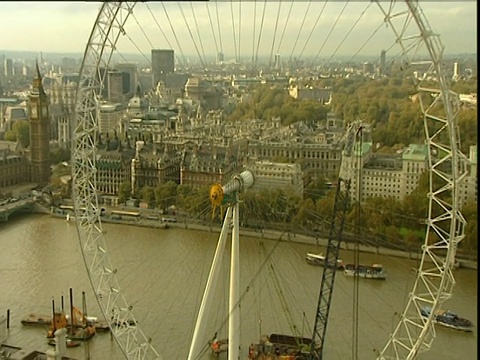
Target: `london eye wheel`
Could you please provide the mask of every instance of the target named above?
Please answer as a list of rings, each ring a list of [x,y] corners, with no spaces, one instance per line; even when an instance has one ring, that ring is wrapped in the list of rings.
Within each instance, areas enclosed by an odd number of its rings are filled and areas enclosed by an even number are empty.
[[[457,246],[464,236],[465,221],[459,209],[459,185],[466,173],[465,158],[460,151],[457,118],[459,107],[458,96],[449,89],[443,62],[444,47],[439,36],[432,30],[418,1],[355,3],[357,10],[347,16],[345,11],[348,2],[338,3],[327,17],[327,2],[252,2],[248,13],[242,2],[170,3],[105,2],[101,5],[85,50],[80,73],[81,80],[77,92],[72,154],[73,195],[75,207],[77,232],[87,272],[102,312],[109,323],[113,336],[127,359],[156,359],[161,357],[148,337],[136,323],[132,307],[125,297],[108,253],[101,218],[97,188],[96,144],[99,132],[98,111],[106,86],[105,70],[112,67],[114,62],[135,48],[149,63],[150,50],[154,48],[175,48],[179,54],[177,62],[186,68],[191,60],[185,52],[195,53],[204,69],[208,69],[207,44],[211,44],[209,52],[235,54],[235,64],[243,58],[252,69],[259,69],[261,56],[271,61],[276,54],[286,54],[290,61],[302,59],[308,49],[313,49],[314,62],[320,58],[329,62],[345,48],[355,55],[375,44],[380,43],[389,53],[394,53],[395,62],[413,81],[423,117],[424,137],[428,150],[429,191],[424,243],[415,281],[399,321],[383,349],[378,355],[380,359],[414,359],[419,352],[429,349],[435,337],[432,317],[436,308],[451,296],[455,282],[452,272]],[[333,36],[338,24],[347,21],[349,25],[342,35]],[[433,307],[429,318],[422,316],[421,309],[425,304]],[[369,32],[360,32],[356,27],[362,23],[373,24]],[[377,37],[380,32],[390,34],[380,42]],[[285,32],[289,33],[295,40],[286,41]],[[294,9],[299,3],[301,8],[294,17]],[[221,28],[223,22],[229,22],[225,28]],[[335,45],[330,45],[335,37]]]

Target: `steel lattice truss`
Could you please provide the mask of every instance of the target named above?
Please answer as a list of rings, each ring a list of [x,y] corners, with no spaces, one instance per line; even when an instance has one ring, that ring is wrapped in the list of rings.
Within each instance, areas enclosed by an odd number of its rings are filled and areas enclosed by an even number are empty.
[[[426,143],[428,147],[429,171],[430,175],[429,206],[426,228],[425,243],[416,281],[400,320],[385,347],[379,355],[379,359],[413,359],[419,351],[429,349],[435,336],[432,318],[422,318],[419,308],[423,305],[432,306],[432,315],[440,304],[451,296],[455,281],[452,274],[452,268],[458,243],[464,238],[465,221],[459,210],[458,184],[466,176],[466,157],[459,152],[459,140],[456,124],[458,109],[458,96],[450,91],[444,75],[442,62],[443,48],[438,35],[433,33],[416,1],[394,2],[388,3],[376,2],[384,14],[385,24],[392,29],[405,59],[405,67],[428,66],[426,78],[435,78],[436,88],[428,88],[420,81],[418,88],[424,119]],[[109,260],[100,214],[96,189],[96,144],[98,128],[97,119],[98,103],[108,67],[119,37],[126,34],[124,26],[136,2],[103,2],[85,51],[80,73],[81,78],[76,96],[76,117],[74,126],[72,160],[73,194],[78,235],[87,272],[102,312],[109,324],[113,335],[127,359],[157,359],[161,357],[137,324],[131,307],[126,300],[116,277],[116,272]],[[419,55],[423,49],[430,55],[430,61],[419,61]],[[403,5],[403,10],[396,11],[397,5]],[[413,26],[417,31],[410,33]],[[439,114],[438,107],[444,110]]]
[[[105,74],[101,69],[107,69],[118,38],[124,32],[123,27],[133,5],[122,3],[105,2],[102,6],[89,40],[81,68],[81,79],[77,93],[76,106],[77,117],[74,129],[73,164],[73,192],[77,229],[86,269],[102,312],[118,344],[128,359],[158,359],[160,356],[137,324],[137,322],[117,280],[116,273],[109,260],[104,239],[96,189],[96,150],[95,145],[98,129],[96,120],[98,99],[104,86]]]
[[[330,229],[323,268],[320,292],[318,302],[311,347],[311,359],[322,359],[329,314],[335,279],[337,268],[337,262],[339,255],[346,213],[350,204],[350,179],[346,180],[339,178],[338,180]]]
[[[393,6],[385,10],[379,2],[385,17],[385,21],[394,31],[398,42],[403,49],[406,67],[427,66],[427,71],[418,85],[419,99],[424,120],[425,140],[428,147],[428,162],[430,179],[428,212],[426,224],[427,228],[423,248],[423,252],[416,279],[405,308],[394,331],[378,359],[413,359],[421,351],[429,349],[435,337],[432,318],[439,305],[451,297],[455,282],[452,272],[458,243],[463,239],[466,222],[459,210],[459,184],[466,175],[466,157],[460,153],[456,121],[459,108],[458,95],[449,91],[443,68],[442,57],[444,48],[438,35],[433,33],[417,1],[406,1],[408,11],[393,13]],[[432,310],[429,318],[421,317],[420,308],[426,305],[432,306]],[[419,30],[419,34],[409,34],[407,30],[409,23],[416,23]],[[428,51],[431,61],[418,61],[420,50]],[[438,88],[428,88],[422,84],[431,79]]]

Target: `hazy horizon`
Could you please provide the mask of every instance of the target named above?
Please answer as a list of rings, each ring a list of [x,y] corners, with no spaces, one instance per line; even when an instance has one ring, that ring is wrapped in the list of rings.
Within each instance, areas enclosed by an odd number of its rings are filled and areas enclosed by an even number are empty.
[[[202,1],[198,2],[148,2],[136,4],[133,13],[125,24],[125,35],[119,37],[116,47],[118,54],[126,56],[141,55],[147,60],[152,48],[174,49],[179,63],[215,56],[219,52],[225,53],[225,60],[266,57],[279,53],[283,61],[295,58],[306,59],[329,60],[354,55],[360,57],[378,57],[383,48],[393,57],[394,50],[390,50],[397,40],[376,3],[369,1],[346,2],[297,1],[287,2],[270,1],[256,2]],[[31,2],[10,1],[0,3],[0,33],[15,35],[2,37],[1,52],[28,52],[50,54],[62,54],[82,57],[100,9],[101,2]],[[445,47],[444,54],[448,56],[477,53],[476,1],[447,1],[419,2],[431,30],[438,34]],[[397,2],[398,11],[405,9],[405,4]],[[410,35],[411,28],[403,36]]]

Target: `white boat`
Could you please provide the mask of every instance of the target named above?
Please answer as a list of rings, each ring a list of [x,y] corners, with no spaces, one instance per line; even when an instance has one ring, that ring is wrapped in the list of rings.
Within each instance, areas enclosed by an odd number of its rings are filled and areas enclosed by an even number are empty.
[[[307,253],[305,258],[307,263],[314,265],[323,266],[325,262],[325,257],[322,253],[318,254],[312,253]],[[339,269],[343,269],[344,267],[343,261],[341,259],[337,259],[337,264],[336,268]]]
[[[378,279],[382,280],[386,279],[386,274],[381,264],[363,265],[346,264],[344,267],[344,274],[347,276],[354,276],[358,274],[359,278],[374,279]]]

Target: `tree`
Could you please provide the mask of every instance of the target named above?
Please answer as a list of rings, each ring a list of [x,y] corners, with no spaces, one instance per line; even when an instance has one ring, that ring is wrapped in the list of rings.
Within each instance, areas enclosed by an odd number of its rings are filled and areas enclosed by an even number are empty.
[[[129,182],[124,182],[120,184],[119,189],[118,195],[119,203],[125,203],[131,196],[131,183]]]
[[[155,199],[157,206],[162,209],[165,210],[171,205],[175,205],[175,201],[177,193],[177,185],[174,181],[169,181],[163,184],[160,184],[154,189]]]
[[[336,190],[332,188],[326,195],[326,196],[321,198],[316,201],[315,206],[316,212],[319,216],[321,218],[324,220],[330,221],[333,215]]]
[[[465,250],[469,254],[477,254],[478,248],[478,212],[477,203],[472,201],[463,205],[462,209],[462,213],[464,216],[467,223],[465,231],[465,236],[464,240],[460,244],[460,248]]]
[[[305,225],[313,223],[316,221],[316,216],[315,218],[314,213],[315,205],[312,199],[307,199],[305,200],[301,200],[299,205],[299,209],[297,213],[294,217],[294,223],[300,224],[301,225]]]
[[[313,199],[311,200],[316,201],[318,200],[324,196],[328,188],[323,179],[318,179],[315,181],[310,182],[305,188],[304,191],[304,198],[307,199]]]
[[[5,140],[10,141],[19,142],[23,148],[28,148],[30,144],[30,140],[29,135],[30,134],[29,125],[27,120],[19,120],[14,122],[11,130],[6,131],[4,136]]]
[[[478,141],[478,122],[477,107],[473,108],[462,108],[458,115],[458,125],[460,130],[461,142],[461,149],[463,153],[468,154],[471,145],[476,145]]]
[[[70,154],[70,150],[64,148],[58,147],[53,149],[50,152],[50,160],[52,165],[59,164],[59,163],[69,161],[71,156]]]
[[[387,238],[387,241],[392,244],[395,244],[399,242],[399,240],[401,240],[398,227],[392,226],[387,226],[385,229],[385,234]]]
[[[17,135],[15,131],[13,130],[7,130],[4,136],[5,140],[15,142],[17,141]]]
[[[13,130],[16,134],[16,138],[19,143],[25,148],[28,148],[30,144],[30,131],[29,124],[27,120],[18,120],[20,121],[16,121],[13,125]]]
[[[151,204],[155,199],[155,195],[154,188],[149,186],[144,186],[140,191],[140,196],[141,200],[149,204]]]
[[[407,230],[404,235],[404,240],[406,244],[409,249],[418,249],[420,244],[423,242],[423,237],[419,236],[417,232],[411,230]]]

